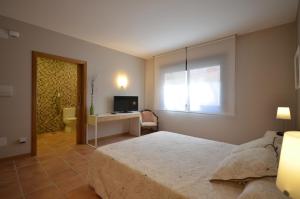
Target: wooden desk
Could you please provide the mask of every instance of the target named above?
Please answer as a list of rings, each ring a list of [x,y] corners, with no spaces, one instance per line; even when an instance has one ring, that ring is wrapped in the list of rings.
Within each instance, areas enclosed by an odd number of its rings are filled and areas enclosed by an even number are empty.
[[[98,135],[98,130],[101,124],[102,123],[116,121],[125,120],[129,120],[130,123],[129,128],[129,133],[136,136],[140,136],[140,113],[138,112],[134,112],[132,113],[125,113],[109,114],[111,113],[106,114],[94,115],[89,115],[87,120],[88,125],[90,125],[94,126],[95,146],[92,145],[88,143],[88,137],[87,140],[87,144],[94,147],[98,147],[98,139],[97,141]]]

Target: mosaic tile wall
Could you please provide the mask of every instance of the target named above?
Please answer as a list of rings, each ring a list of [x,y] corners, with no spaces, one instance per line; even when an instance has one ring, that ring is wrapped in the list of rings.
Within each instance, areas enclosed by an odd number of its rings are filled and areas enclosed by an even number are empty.
[[[77,102],[77,65],[57,60],[45,58],[38,57],[37,60],[37,133],[51,132],[63,130],[64,126],[62,117],[63,107],[72,107],[76,106]]]

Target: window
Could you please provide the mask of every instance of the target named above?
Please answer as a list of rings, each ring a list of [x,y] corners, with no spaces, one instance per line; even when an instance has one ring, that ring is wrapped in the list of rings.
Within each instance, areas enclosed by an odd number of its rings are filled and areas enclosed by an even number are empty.
[[[231,37],[229,38],[203,45],[195,46],[165,54],[155,58],[155,109],[162,110],[178,111],[202,113],[234,115],[235,99],[235,37]]]
[[[220,65],[216,66],[204,67],[187,71],[171,72],[164,74],[163,95],[164,110],[180,111],[203,112],[207,112],[211,113],[220,111],[221,106],[220,91],[221,93],[220,82]]]
[[[185,111],[186,107],[187,91],[186,87],[187,85],[186,71],[178,71],[180,72],[176,72],[166,73],[164,79],[163,91],[163,95],[164,99],[163,98],[164,108],[167,110],[181,111]]]
[[[220,112],[221,106],[221,93],[220,70],[220,65],[215,66],[210,66],[197,69],[193,69],[189,71],[189,100],[188,104],[189,110],[187,111],[200,112],[206,112],[211,113]]]

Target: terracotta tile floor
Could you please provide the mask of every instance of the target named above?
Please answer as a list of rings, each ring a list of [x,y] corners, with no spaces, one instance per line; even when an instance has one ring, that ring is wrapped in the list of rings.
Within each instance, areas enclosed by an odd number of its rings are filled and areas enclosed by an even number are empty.
[[[75,145],[75,134],[60,132],[54,133],[46,133],[38,136],[38,155],[35,157],[26,157],[10,159],[0,160],[0,198],[11,199],[59,199],[63,198],[82,199],[99,199],[92,188],[89,187],[87,181],[87,161],[94,148],[87,145]],[[121,135],[121,136],[100,141],[100,145],[108,144],[132,138],[132,136]]]

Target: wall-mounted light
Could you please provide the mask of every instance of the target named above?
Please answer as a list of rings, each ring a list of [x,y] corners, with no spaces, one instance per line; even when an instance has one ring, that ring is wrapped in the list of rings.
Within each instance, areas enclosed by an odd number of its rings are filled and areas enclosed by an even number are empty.
[[[117,83],[118,87],[122,89],[126,89],[128,84],[128,79],[126,75],[124,74],[119,74],[117,77]]]

